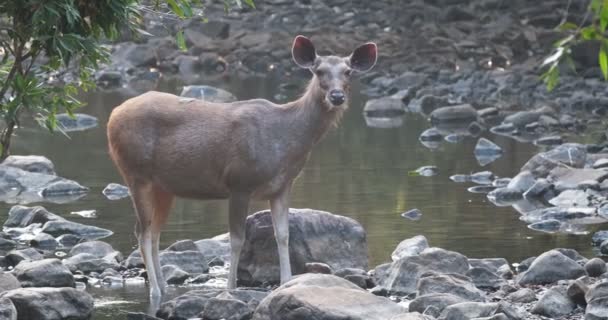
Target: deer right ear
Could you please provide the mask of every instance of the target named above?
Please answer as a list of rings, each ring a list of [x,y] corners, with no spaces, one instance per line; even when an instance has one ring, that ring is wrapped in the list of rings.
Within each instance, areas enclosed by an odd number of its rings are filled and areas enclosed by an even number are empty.
[[[317,57],[315,49],[313,43],[307,38],[303,36],[299,35],[294,40],[292,50],[292,56],[297,65],[303,68],[312,68]]]

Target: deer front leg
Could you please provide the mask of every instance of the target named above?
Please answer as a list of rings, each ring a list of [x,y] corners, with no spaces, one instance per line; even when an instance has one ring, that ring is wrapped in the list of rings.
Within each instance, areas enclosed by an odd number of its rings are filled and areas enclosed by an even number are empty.
[[[289,188],[287,188],[275,198],[270,200],[270,204],[273,224],[274,232],[278,248],[279,261],[280,265],[280,276],[281,284],[283,284],[290,280],[292,275],[291,270],[289,251],[289,225],[288,221],[289,207]]]
[[[231,262],[228,280],[228,289],[235,289],[237,281],[237,273],[240,255],[245,239],[246,217],[247,218],[250,195],[245,193],[234,193],[230,195],[229,204],[229,230],[231,249]]]

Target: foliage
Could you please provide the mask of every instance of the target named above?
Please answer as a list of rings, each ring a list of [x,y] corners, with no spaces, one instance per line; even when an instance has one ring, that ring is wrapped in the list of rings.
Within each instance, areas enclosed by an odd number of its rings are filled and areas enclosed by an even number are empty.
[[[567,33],[566,37],[556,42],[554,52],[542,62],[542,66],[546,68],[545,72],[540,77],[545,83],[549,92],[559,83],[559,68],[562,63],[566,63],[572,68],[574,68],[574,64],[570,55],[573,46],[585,41],[591,41],[595,42],[599,45],[598,60],[599,65],[605,80],[608,80],[608,39],[605,34],[606,29],[608,26],[608,0],[591,0],[587,14],[581,24],[577,25],[571,22],[564,22],[560,24],[559,29]],[[591,20],[589,24],[585,24],[590,16]]]
[[[110,52],[101,44],[103,39],[115,39],[124,26],[136,31],[145,32],[138,28],[141,21],[139,12],[141,0],[7,0],[0,0],[0,117],[4,125],[0,131],[0,162],[9,155],[11,138],[14,130],[19,124],[20,115],[25,112],[33,115],[38,122],[52,131],[57,129],[56,113],[64,111],[73,116],[74,110],[83,104],[75,98],[79,90],[87,90],[95,86],[91,80],[92,72],[99,67],[99,63],[108,59]],[[163,0],[162,5],[166,5],[172,13],[183,19],[193,17],[193,5],[197,4],[201,5],[200,0]],[[53,83],[59,73],[75,69],[76,79],[67,83]],[[177,42],[184,48],[183,32],[177,34]],[[243,0],[249,6],[254,7],[252,0]],[[230,6],[229,0],[223,0],[226,8]],[[241,0],[230,0],[241,6]],[[161,7],[161,1],[156,0],[156,6]]]

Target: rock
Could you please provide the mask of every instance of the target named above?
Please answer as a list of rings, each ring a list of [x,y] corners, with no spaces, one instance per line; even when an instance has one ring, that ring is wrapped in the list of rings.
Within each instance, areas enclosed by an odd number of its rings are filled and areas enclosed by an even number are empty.
[[[54,237],[48,234],[41,232],[40,232],[31,240],[29,244],[33,247],[39,249],[47,251],[54,251],[56,248],[58,244]]]
[[[47,158],[43,156],[27,155],[28,156],[11,155],[5,159],[2,163],[2,165],[18,168],[25,171],[36,173],[40,173],[50,175],[56,175],[53,163]]]
[[[309,262],[319,262],[327,264],[335,270],[346,268],[368,269],[368,261],[366,235],[362,226],[353,219],[336,215],[326,212],[308,209],[290,209],[289,217],[290,237],[289,241],[291,265],[293,274],[297,275],[306,272],[305,264]],[[270,212],[266,210],[253,214],[247,218],[246,229],[247,238],[242,251],[238,271],[238,278],[241,284],[248,285],[263,283],[279,283],[279,267],[277,247],[274,237]]]
[[[126,320],[162,320],[162,319],[143,313],[139,312],[129,312],[128,311]]]
[[[200,252],[207,258],[212,259],[218,258],[224,261],[230,261],[230,243],[227,241],[221,241],[213,239],[204,239],[194,242]]]
[[[415,208],[402,213],[401,216],[402,217],[408,219],[408,220],[417,221],[422,217],[422,212],[418,209]]]
[[[599,246],[608,239],[608,230],[601,230],[594,233],[591,239],[592,244],[595,246]]]
[[[128,187],[115,183],[110,183],[103,189],[102,193],[107,199],[112,200],[117,200],[125,198],[130,196],[130,193]]]
[[[532,230],[544,232],[549,233],[554,233],[560,231],[563,223],[561,221],[554,219],[547,219],[549,220],[544,220],[530,224],[527,227]]]
[[[93,254],[82,252],[84,253],[79,253],[69,258],[63,260],[63,264],[73,272],[80,271],[85,273],[96,272],[100,273],[107,269],[117,269],[120,267],[117,262],[111,255],[107,257],[101,258]]]
[[[476,287],[482,289],[498,289],[506,282],[496,274],[483,267],[473,267],[467,271],[466,276],[472,279],[473,282]]]
[[[329,265],[322,263],[316,263],[312,262],[314,263],[306,263],[306,273],[314,273],[329,274],[333,274],[333,270],[332,269]]]
[[[205,290],[194,290],[186,293],[162,304],[157,312],[156,316],[163,319],[185,319],[198,318],[205,309],[207,303],[210,299],[218,297],[229,297],[232,299],[238,300],[252,306],[253,308],[269,294],[266,292],[260,291],[239,289],[231,290],[226,290],[209,289]]]
[[[593,320],[606,319],[608,316],[608,282],[601,282],[596,284],[590,288],[585,296],[587,304],[585,316],[585,320]]]
[[[162,269],[163,278],[164,278],[168,285],[169,284],[182,284],[189,278],[189,274],[188,273],[173,265],[163,265],[161,269]]]
[[[421,275],[427,272],[463,274],[470,268],[466,257],[458,253],[438,248],[428,248],[417,256],[405,257],[392,263],[387,271],[387,275],[379,280],[378,285],[388,291],[394,293],[411,294],[416,292],[416,285]]]
[[[193,85],[189,86],[185,86],[180,94],[182,97],[199,99],[211,102],[216,102],[223,103],[232,102],[237,100],[235,96],[231,93],[222,89],[204,85]]]
[[[423,235],[419,235],[414,237],[401,241],[391,255],[392,260],[396,261],[404,257],[410,256],[414,256],[418,255],[422,252],[429,247],[427,239]]]
[[[373,295],[340,278],[331,275],[311,274],[305,274],[292,280],[275,290],[260,303],[253,316],[252,320],[282,320],[313,319],[336,320],[341,319],[364,320],[385,320],[406,312],[404,308],[385,298]]]
[[[606,273],[607,269],[606,264],[602,259],[598,258],[595,258],[588,260],[584,267],[587,274],[591,277],[598,277],[605,273]]]
[[[503,313],[498,313],[494,315],[489,317],[485,317],[475,318],[471,320],[511,320],[510,318]]]
[[[434,293],[429,295],[418,296],[410,302],[409,307],[409,311],[412,312],[412,311],[430,315],[434,317],[439,317],[442,311],[448,306],[464,302],[466,302],[466,300],[460,297],[449,294]]]
[[[580,144],[571,143],[567,143],[546,152],[540,153],[532,157],[521,169],[523,171],[529,171],[537,177],[546,177],[550,171],[557,167],[565,164],[567,167],[576,168],[582,168],[585,164],[587,153],[585,146]]]
[[[251,318],[254,310],[250,306],[243,302],[235,299],[217,298],[211,298],[206,302],[204,310],[200,315],[201,319],[216,320],[228,319],[233,320],[246,320]]]
[[[553,287],[546,291],[544,295],[540,298],[531,311],[533,314],[537,314],[545,316],[552,318],[557,318],[568,315],[576,308],[576,304],[569,299],[566,293],[564,288],[558,287]]]
[[[581,190],[566,190],[561,192],[558,196],[549,200],[549,203],[555,206],[560,207],[589,207],[590,203],[589,197],[585,191]]]
[[[441,320],[466,320],[476,318],[492,316],[499,309],[499,305],[495,303],[471,302],[464,302],[448,306],[443,310],[439,318]]]
[[[552,250],[544,253],[534,260],[527,271],[520,275],[518,282],[519,285],[537,284],[546,284],[568,279],[575,279],[586,274],[584,269],[573,260],[556,250]]]
[[[402,101],[398,99],[391,97],[383,97],[385,98],[372,99],[368,100],[365,104],[364,109],[364,114],[369,117],[397,117],[402,116],[405,112],[404,105]]]
[[[97,258],[101,258],[105,257],[110,254],[117,252],[111,245],[105,242],[95,240],[97,241],[89,241],[78,244],[71,249],[69,253],[72,256],[79,255],[77,254],[84,253],[90,254]]]
[[[95,127],[98,125],[98,121],[96,117],[87,114],[75,113],[71,116],[66,113],[56,114],[56,118],[59,127],[62,131],[66,132],[81,131],[90,129]]]
[[[20,263],[14,268],[13,273],[20,283],[22,287],[74,287],[75,285],[74,278],[69,269],[62,264],[60,260],[56,259],[43,259],[45,260],[33,261],[25,261]]]
[[[549,191],[552,186],[552,184],[545,179],[543,178],[538,178],[534,183],[528,190],[524,192],[523,197],[529,200],[539,198],[543,195],[548,191]]]
[[[0,319],[7,320],[17,320],[17,311],[14,305],[10,299],[4,298],[0,298]]]
[[[65,234],[56,238],[57,243],[62,247],[69,248],[70,248],[79,243],[83,241],[85,241],[85,239],[79,236],[71,234]]]
[[[41,231],[56,237],[65,234],[71,234],[90,240],[94,240],[104,238],[109,236],[113,234],[113,232],[109,230],[93,226],[86,225],[70,221],[64,220],[58,221],[49,221],[44,224]]]
[[[474,150],[474,153],[476,157],[490,156],[501,155],[503,151],[500,147],[491,141],[485,138],[480,138],[477,143]]]
[[[173,265],[190,274],[198,274],[208,272],[209,268],[206,257],[201,254],[200,251],[193,251],[164,251],[159,254],[159,258],[161,266],[169,265]],[[139,267],[143,267],[143,263],[140,251],[136,249],[125,261],[128,268]]]
[[[600,158],[593,163],[592,168],[597,169],[604,168],[608,168],[608,158]]]
[[[593,181],[600,182],[608,177],[608,171],[597,169],[581,169],[557,167],[552,169],[549,175],[548,180],[553,183],[556,190],[558,191],[562,191],[570,189],[577,189],[580,184],[584,182]]]
[[[0,298],[9,298],[16,308],[19,320],[33,319],[40,320],[62,320],[66,319],[77,320],[84,320],[89,319],[93,311],[94,302],[92,296],[86,292],[70,288],[22,288],[1,293]]]
[[[439,171],[437,167],[435,166],[424,166],[418,168],[414,171],[415,173],[421,176],[428,177],[437,175]]]
[[[435,128],[433,127],[426,130],[419,136],[419,140],[422,141],[440,141],[443,139],[443,135]]]
[[[13,274],[8,272],[3,272],[1,273],[0,274],[0,293],[11,290],[19,288],[21,288],[21,284]]]
[[[555,136],[547,136],[537,139],[533,141],[533,144],[539,146],[553,146],[560,145],[563,143],[563,139],[561,136],[557,135]]]
[[[15,241],[3,238],[0,238],[0,251],[5,251],[5,252],[15,248],[17,246],[17,242],[15,242]]]
[[[191,240],[187,239],[188,240],[181,240],[177,241],[171,245],[165,250],[170,251],[179,251],[177,252],[184,251],[195,251],[199,250],[196,244]]]
[[[498,273],[501,268],[505,267],[509,268],[509,264],[507,260],[503,258],[486,258],[482,259],[468,259],[469,265],[470,263],[471,268],[484,268],[493,273]]]
[[[566,293],[569,299],[578,305],[584,306],[587,304],[585,296],[589,290],[587,283],[585,280],[586,277],[582,277],[570,283],[567,289]]]
[[[48,211],[43,207],[39,206],[31,207],[16,205],[9,210],[8,217],[3,226],[8,228],[15,227],[26,227],[32,224],[36,223],[43,224],[49,221],[64,221],[65,219],[59,216]]]
[[[34,261],[41,260],[45,257],[36,250],[32,248],[25,248],[27,249],[15,250],[8,253],[5,257],[6,263],[11,266],[15,266],[23,261]]]
[[[430,114],[431,123],[467,123],[472,122],[477,120],[477,112],[470,104],[466,104],[452,106],[442,107],[435,110]]]
[[[417,287],[417,295],[421,296],[433,293],[445,293],[460,297],[468,301],[485,301],[484,294],[481,290],[477,289],[467,276],[458,275],[442,274],[438,275],[422,276],[418,282]]]
[[[518,290],[507,295],[506,299],[512,302],[517,303],[530,303],[536,300],[536,294],[531,289],[525,288],[523,288]]]

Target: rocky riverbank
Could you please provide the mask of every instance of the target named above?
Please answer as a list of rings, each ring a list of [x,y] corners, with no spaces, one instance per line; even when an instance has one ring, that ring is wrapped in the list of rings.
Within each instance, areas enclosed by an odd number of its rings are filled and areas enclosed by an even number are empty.
[[[421,235],[402,241],[390,256],[393,261],[368,269],[366,233],[358,222],[346,217],[309,209],[292,209],[289,216],[291,234],[290,249],[295,279],[278,287],[278,259],[268,211],[260,211],[247,219],[247,242],[239,268],[239,282],[243,289],[225,290],[230,247],[226,235],[196,241],[188,240],[179,241],[160,252],[162,270],[168,285],[190,288],[186,293],[163,303],[154,316],[136,312],[128,314],[128,319],[231,319],[235,320],[338,319],[432,319],[605,319],[608,315],[606,293],[607,264],[600,258],[589,259],[570,249],[555,249],[513,264],[502,258],[470,258],[456,252],[430,246],[427,239]],[[103,234],[99,228],[75,224],[40,207],[15,206],[11,209],[2,234],[0,264],[4,270],[0,275],[0,313],[8,319],[88,319],[93,312],[93,299],[86,291],[93,287],[123,288],[144,283],[146,275],[139,253],[135,251],[125,258],[108,243],[98,240]],[[69,227],[50,230],[49,225],[59,224]]]

